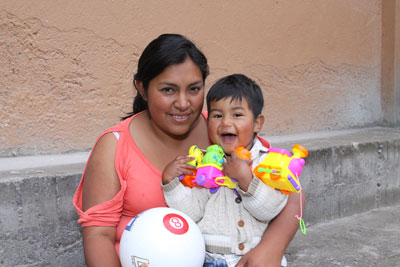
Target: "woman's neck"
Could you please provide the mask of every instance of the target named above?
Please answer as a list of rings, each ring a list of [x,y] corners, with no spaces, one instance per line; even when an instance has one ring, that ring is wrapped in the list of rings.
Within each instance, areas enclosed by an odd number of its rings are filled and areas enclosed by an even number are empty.
[[[136,144],[142,152],[158,169],[162,170],[165,166],[169,162],[179,155],[187,155],[190,146],[195,144],[202,148],[206,148],[208,145],[208,137],[206,120],[201,114],[198,119],[187,134],[177,136],[168,134],[161,129],[154,125],[146,112],[142,113],[143,114],[138,115],[130,126],[130,130],[132,137]]]

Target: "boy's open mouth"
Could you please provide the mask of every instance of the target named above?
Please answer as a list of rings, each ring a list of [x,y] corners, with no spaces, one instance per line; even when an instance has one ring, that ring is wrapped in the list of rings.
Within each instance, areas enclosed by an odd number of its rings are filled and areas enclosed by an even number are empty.
[[[225,143],[231,143],[235,141],[237,136],[234,134],[228,133],[223,134],[221,136],[221,140]]]

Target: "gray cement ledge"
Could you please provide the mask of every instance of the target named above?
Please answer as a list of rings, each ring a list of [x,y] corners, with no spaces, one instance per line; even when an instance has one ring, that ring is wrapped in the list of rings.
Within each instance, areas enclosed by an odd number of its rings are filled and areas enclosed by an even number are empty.
[[[297,234],[287,250],[286,255],[290,267],[312,267],[319,266],[323,267],[352,266],[372,267],[391,266],[400,266],[400,205],[381,208],[324,223],[322,223],[309,227],[305,236],[299,232]]]
[[[302,185],[307,198],[307,204],[305,216],[309,225],[367,211],[376,208],[400,204],[400,128],[388,128],[377,127],[371,128],[356,129],[290,136],[268,138],[274,147],[280,147],[291,151],[291,145],[298,143],[309,149],[309,154],[301,176]]]
[[[77,216],[72,206],[72,198],[89,153],[13,158],[0,158],[0,245],[0,266],[84,266],[79,226],[76,221]],[[400,204],[400,128],[367,128],[363,129],[268,138],[275,147],[285,148],[290,151],[293,144],[298,143],[306,147],[310,153],[301,177],[302,184],[307,197],[307,204],[304,219],[310,229],[318,223],[330,221],[373,209]],[[300,256],[301,251],[297,250],[295,254]]]

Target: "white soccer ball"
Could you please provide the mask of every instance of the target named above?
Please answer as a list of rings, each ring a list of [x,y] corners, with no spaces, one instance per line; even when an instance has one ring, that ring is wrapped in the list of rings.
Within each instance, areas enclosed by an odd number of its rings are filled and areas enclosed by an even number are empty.
[[[187,215],[175,209],[162,207],[147,210],[139,214],[130,221],[126,227],[121,237],[119,250],[121,263],[123,267],[138,267],[144,263],[148,263],[150,267],[189,267],[203,266],[205,255],[205,243],[201,231],[194,221]]]

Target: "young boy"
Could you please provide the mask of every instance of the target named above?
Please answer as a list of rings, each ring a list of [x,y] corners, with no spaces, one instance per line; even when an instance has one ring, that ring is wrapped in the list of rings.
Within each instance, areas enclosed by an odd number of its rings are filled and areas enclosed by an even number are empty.
[[[196,222],[202,231],[205,241],[207,254],[204,266],[235,266],[242,256],[257,245],[269,221],[275,217],[283,208],[287,201],[287,195],[266,185],[252,173],[252,169],[262,161],[268,152],[257,135],[261,129],[265,118],[261,114],[263,106],[263,96],[260,87],[253,81],[244,75],[234,74],[225,77],[217,81],[210,89],[207,95],[208,121],[208,132],[212,143],[220,145],[228,157],[223,165],[223,171],[225,175],[238,181],[236,191],[222,185],[215,194],[206,188],[196,187],[191,188],[183,186],[179,181],[179,175],[192,173],[188,170],[195,168],[185,163],[193,159],[186,156],[178,157],[167,166],[163,172],[162,178],[164,195],[168,206],[186,213]],[[238,147],[243,147],[251,151],[251,161],[239,159],[234,150]]]

